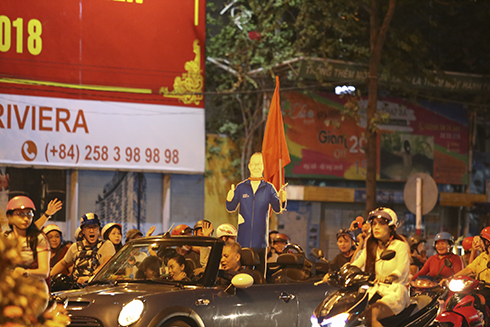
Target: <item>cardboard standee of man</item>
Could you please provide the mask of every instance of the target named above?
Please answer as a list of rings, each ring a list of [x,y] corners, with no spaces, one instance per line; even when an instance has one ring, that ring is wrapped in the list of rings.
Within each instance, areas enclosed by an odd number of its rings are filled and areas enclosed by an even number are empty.
[[[237,242],[243,247],[253,248],[260,258],[261,265],[255,268],[265,273],[265,268],[266,249],[268,245],[267,237],[268,231],[270,207],[277,213],[281,213],[285,209],[286,203],[286,192],[283,188],[287,185],[282,186],[278,193],[275,188],[274,185],[264,180],[263,176],[264,168],[262,153],[254,153],[251,157],[248,166],[250,173],[250,178],[241,182],[236,187],[232,184],[226,200],[226,208],[228,212],[235,212],[239,206],[238,223],[238,231]]]

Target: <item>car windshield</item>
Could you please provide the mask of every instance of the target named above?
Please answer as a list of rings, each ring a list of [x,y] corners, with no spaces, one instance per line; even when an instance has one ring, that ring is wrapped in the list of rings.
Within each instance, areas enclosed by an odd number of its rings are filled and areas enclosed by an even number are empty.
[[[201,278],[204,272],[203,266],[207,265],[211,246],[203,246],[195,241],[183,242],[183,239],[173,241],[170,239],[156,239],[149,238],[137,240],[139,242],[131,242],[115,255],[93,280],[92,283],[103,283],[115,281],[131,281],[138,282],[146,280],[156,282],[164,282],[195,283]]]

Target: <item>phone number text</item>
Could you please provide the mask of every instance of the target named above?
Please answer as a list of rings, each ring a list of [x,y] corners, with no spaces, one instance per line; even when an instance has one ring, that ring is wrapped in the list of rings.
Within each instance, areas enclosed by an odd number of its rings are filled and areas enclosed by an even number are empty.
[[[45,154],[47,162],[54,159],[69,160],[79,162],[81,157],[84,162],[96,161],[102,161],[103,162],[112,160],[116,162],[123,161],[130,163],[158,163],[163,162],[167,164],[179,164],[179,153],[178,149],[167,149],[151,148],[129,147],[121,147],[117,146],[111,147],[100,145],[87,145],[81,150],[78,145],[74,144],[68,145],[63,143],[56,145],[46,143]]]

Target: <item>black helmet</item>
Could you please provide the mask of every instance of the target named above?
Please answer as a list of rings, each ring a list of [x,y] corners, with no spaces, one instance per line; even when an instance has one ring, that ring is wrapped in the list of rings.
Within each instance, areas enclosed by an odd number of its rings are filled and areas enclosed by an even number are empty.
[[[423,236],[420,235],[414,235],[410,237],[409,241],[410,247],[412,251],[416,249],[420,243],[427,243],[427,240],[421,237]]]
[[[351,238],[354,243],[356,241],[356,237],[354,233],[350,230],[346,229],[342,229],[338,231],[336,235],[336,239],[338,240],[340,236],[347,236]]]
[[[80,287],[76,287],[76,283],[74,281],[72,276],[70,276],[62,274],[58,274],[52,278],[50,289],[52,292],[56,292],[60,291],[74,289],[74,288],[78,288]]]

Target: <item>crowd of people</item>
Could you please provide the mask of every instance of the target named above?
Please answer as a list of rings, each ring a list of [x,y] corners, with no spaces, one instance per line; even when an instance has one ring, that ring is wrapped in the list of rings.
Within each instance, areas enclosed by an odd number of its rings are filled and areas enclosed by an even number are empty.
[[[490,270],[486,267],[489,261],[490,227],[484,228],[478,236],[465,237],[462,242],[463,252],[460,256],[456,254],[454,237],[449,232],[441,232],[435,235],[432,246],[436,253],[428,258],[426,248],[427,240],[418,234],[408,237],[396,233],[397,217],[395,212],[388,208],[378,208],[369,214],[367,222],[361,225],[358,220],[353,221],[349,229],[342,229],[336,234],[337,244],[340,252],[329,264],[338,268],[347,264],[356,266],[364,271],[375,275],[376,286],[369,289],[370,297],[377,293],[380,297],[365,313],[370,326],[381,327],[379,320],[399,313],[409,305],[409,288],[410,282],[420,278],[430,279],[436,281],[441,285],[445,284],[449,278],[467,275],[475,276],[483,281],[490,282]],[[379,259],[384,250],[393,250],[396,254],[394,259],[386,261]],[[490,303],[490,291],[487,287],[480,292],[486,299],[486,303]],[[323,280],[328,281],[328,273]]]
[[[14,269],[21,275],[45,279],[49,287],[51,279],[60,274],[65,275],[70,275],[73,281],[80,284],[88,282],[104,265],[117,252],[123,247],[123,233],[121,223],[108,223],[102,227],[99,217],[94,213],[85,213],[80,220],[80,225],[75,234],[75,242],[65,241],[61,227],[47,221],[62,208],[62,203],[56,199],[50,202],[45,213],[34,223],[36,208],[32,200],[25,196],[16,196],[9,201],[7,208],[7,216],[11,230],[3,233],[7,238],[14,239],[22,245],[22,263]],[[172,250],[170,254],[164,257],[164,263],[168,270],[168,278],[177,281],[186,281],[199,272],[203,272],[207,262],[210,248],[204,247],[179,246]],[[225,242],[221,263],[221,267],[224,272],[220,277],[221,282],[228,279],[244,268],[240,265],[241,247],[236,241],[238,233],[236,228],[232,224],[225,223],[217,227],[215,236]],[[159,276],[163,261],[156,253],[146,253],[136,249],[131,254],[125,274],[134,278],[154,278]],[[199,220],[193,227],[183,224],[175,226],[171,231],[171,235],[213,236],[214,228],[211,222],[206,220]],[[137,229],[131,229],[126,234],[125,243],[144,237],[143,233]],[[145,236],[151,236],[156,229],[152,226]]]
[[[473,274],[490,283],[490,270],[486,267],[489,260],[490,227],[484,228],[478,236],[464,238],[462,244],[465,253],[460,256],[454,253],[455,239],[449,232],[441,232],[435,235],[432,245],[436,253],[428,258],[426,250],[427,241],[418,234],[409,238],[395,232],[398,222],[396,213],[390,209],[381,207],[371,212],[366,222],[358,217],[348,229],[341,229],[336,235],[339,252],[329,263],[333,266],[339,267],[349,264],[375,275],[378,283],[368,291],[381,297],[365,312],[371,326],[380,327],[379,319],[400,313],[409,303],[408,285],[410,281],[423,277],[443,281],[453,276]],[[102,227],[101,222],[95,213],[87,213],[81,217],[79,229],[73,243],[65,241],[60,227],[47,221],[63,206],[56,198],[48,204],[46,212],[34,223],[35,205],[27,196],[17,196],[10,200],[7,207],[7,216],[11,230],[4,233],[5,237],[17,240],[22,246],[22,263],[14,269],[20,274],[45,279],[49,286],[49,279],[59,274],[71,275],[76,282],[85,283],[100,270],[109,259],[123,247],[122,226],[117,223],[109,223]],[[203,272],[207,263],[210,249],[206,247],[179,246],[163,257],[137,250],[131,254],[125,274],[138,278],[147,279],[159,277],[162,263],[168,268],[168,278],[177,281],[188,281],[199,272]],[[232,224],[222,224],[216,228],[216,237],[224,240],[218,283],[228,283],[234,275],[244,271],[254,277],[253,273],[241,263],[242,248],[238,241],[238,230]],[[270,231],[266,253],[267,263],[273,263],[285,250],[290,240],[288,236],[277,231]],[[175,226],[171,231],[171,235],[213,236],[215,231],[212,222],[200,219],[193,227],[183,224]],[[125,243],[144,237],[143,232],[132,228],[126,234]],[[393,260],[385,261],[379,259],[383,250],[393,250],[396,254]],[[152,227],[145,236],[151,236],[156,228]]]

